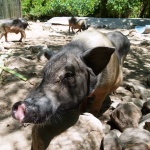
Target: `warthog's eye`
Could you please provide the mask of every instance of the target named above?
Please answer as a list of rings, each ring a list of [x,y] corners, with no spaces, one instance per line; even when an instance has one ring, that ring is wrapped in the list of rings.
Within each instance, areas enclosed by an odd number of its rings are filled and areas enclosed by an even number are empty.
[[[74,80],[74,74],[72,73],[66,73],[64,77],[64,81],[66,81],[73,82]]]
[[[66,73],[64,77],[64,78],[68,79],[74,76],[74,74],[72,73]]]

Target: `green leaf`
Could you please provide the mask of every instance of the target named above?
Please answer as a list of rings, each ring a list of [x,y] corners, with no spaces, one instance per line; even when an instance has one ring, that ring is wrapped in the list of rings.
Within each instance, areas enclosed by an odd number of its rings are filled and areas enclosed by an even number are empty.
[[[27,81],[27,78],[26,78],[22,75],[4,66],[0,65],[0,69],[1,68],[7,72],[8,72],[23,80],[26,81]]]

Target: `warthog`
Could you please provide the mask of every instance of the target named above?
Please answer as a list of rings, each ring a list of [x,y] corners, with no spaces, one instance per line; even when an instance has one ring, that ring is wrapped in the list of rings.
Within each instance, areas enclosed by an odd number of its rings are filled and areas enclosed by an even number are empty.
[[[5,37],[5,41],[8,41],[7,36],[7,35],[9,32],[12,33],[17,33],[15,34],[21,33],[21,37],[19,41],[20,43],[24,37],[25,39],[26,37],[25,30],[29,24],[25,20],[21,18],[16,18],[18,19],[13,19],[5,20],[0,26],[1,31],[0,36],[0,40],[4,35]]]
[[[80,31],[80,33],[82,29],[83,31],[87,29],[88,29],[89,25],[86,24],[86,20],[84,19],[78,19],[74,17],[71,17],[69,20],[69,31],[70,33],[70,28],[71,28],[73,33],[74,33],[74,29],[78,29],[78,31],[76,33]]]

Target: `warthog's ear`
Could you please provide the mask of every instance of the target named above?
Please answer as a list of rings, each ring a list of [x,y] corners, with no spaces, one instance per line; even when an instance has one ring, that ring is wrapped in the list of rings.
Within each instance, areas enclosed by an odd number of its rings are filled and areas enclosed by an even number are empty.
[[[91,49],[83,53],[83,56],[82,54],[81,58],[87,66],[91,68],[95,74],[96,75],[98,75],[107,65],[110,60],[111,56],[115,50],[115,48],[113,47],[97,47],[92,49]]]

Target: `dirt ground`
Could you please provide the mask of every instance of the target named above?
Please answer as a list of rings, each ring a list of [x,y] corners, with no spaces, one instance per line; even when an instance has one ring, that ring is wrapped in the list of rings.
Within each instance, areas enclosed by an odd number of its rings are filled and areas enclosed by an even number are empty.
[[[21,43],[16,41],[20,38],[20,35],[13,34],[9,34],[8,37],[9,42],[4,42],[4,36],[1,40],[0,45],[6,47],[0,51],[0,56],[6,57],[4,61],[5,65],[11,69],[13,69],[17,72],[25,76],[29,80],[25,81],[18,78],[11,74],[4,71],[1,72],[0,81],[1,82],[0,87],[0,150],[29,150],[31,143],[31,131],[32,125],[21,125],[15,120],[11,117],[11,111],[12,105],[16,102],[24,99],[27,95],[41,80],[42,74],[42,70],[47,61],[42,54],[43,51],[48,48],[55,51],[59,50],[65,44],[70,41],[74,34],[68,34],[68,26],[53,25],[49,30],[43,23],[37,23],[29,22],[30,26],[26,31],[27,38]],[[150,34],[142,35],[138,34],[133,31],[124,29],[117,29],[126,35],[127,35],[130,40],[131,44],[131,49],[129,55],[128,55],[124,65],[124,69],[125,75],[124,82],[138,82],[146,87],[150,92],[150,87],[146,83],[146,79],[150,74]],[[101,29],[102,32],[109,32],[113,30]]]

